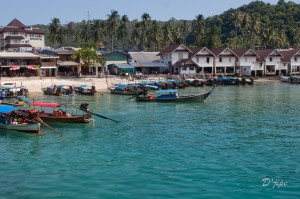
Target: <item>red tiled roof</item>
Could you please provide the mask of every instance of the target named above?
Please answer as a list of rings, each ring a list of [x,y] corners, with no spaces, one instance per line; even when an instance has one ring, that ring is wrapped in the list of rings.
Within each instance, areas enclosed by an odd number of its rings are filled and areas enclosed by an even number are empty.
[[[36,28],[32,28],[34,29],[26,29],[25,32],[29,34],[44,34],[44,31],[42,29]]]
[[[17,19],[16,18],[12,20],[7,26],[15,27],[24,28],[26,27],[24,24]]]
[[[279,50],[280,54],[282,54],[283,58],[282,59],[283,62],[290,62],[292,57],[296,55],[300,50],[300,49],[293,49],[289,50]]]
[[[175,50],[181,46],[183,46],[186,50],[187,48],[187,51],[191,52],[187,47],[182,44],[172,44],[174,45],[170,45],[162,50],[158,55],[157,53],[158,57],[160,55],[174,52]]]
[[[6,40],[14,39],[19,40],[26,39],[22,36],[6,36],[5,39]]]
[[[175,67],[180,67],[186,65],[196,65],[197,67],[197,64],[191,59],[181,59],[179,60],[175,63],[172,65]]]
[[[231,50],[239,57],[240,57],[244,56],[247,52],[251,51],[258,57],[260,56],[256,54],[254,50],[250,49],[233,49],[235,50]]]
[[[0,30],[1,33],[8,32],[25,32],[25,30],[21,28],[15,27],[4,27],[4,28]]]

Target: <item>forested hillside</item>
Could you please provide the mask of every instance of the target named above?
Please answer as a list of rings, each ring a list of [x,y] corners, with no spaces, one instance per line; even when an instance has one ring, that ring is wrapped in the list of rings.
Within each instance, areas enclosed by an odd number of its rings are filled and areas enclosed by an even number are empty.
[[[46,35],[46,45],[51,47],[68,46],[73,46],[77,47],[84,42],[93,42],[98,45],[101,41],[107,50],[118,50],[116,49],[130,50],[158,51],[172,43],[181,43],[185,44],[189,47],[204,46],[211,48],[226,46],[233,48],[257,48],[255,49],[300,47],[300,4],[290,1],[279,0],[277,4],[274,5],[260,1],[254,1],[251,3],[235,9],[230,9],[219,15],[204,18],[200,13],[194,19],[188,20],[178,20],[175,16],[168,21],[160,21],[152,20],[148,13],[144,13],[140,19],[130,21],[126,15],[120,16],[117,10],[113,10],[108,15],[107,19],[96,19],[79,22],[71,22],[62,25],[59,18],[54,18],[46,25],[33,25],[45,29]]]

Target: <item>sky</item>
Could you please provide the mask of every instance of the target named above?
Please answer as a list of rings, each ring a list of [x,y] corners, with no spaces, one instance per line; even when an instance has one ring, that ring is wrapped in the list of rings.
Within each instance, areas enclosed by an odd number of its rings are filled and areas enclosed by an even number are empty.
[[[182,19],[189,20],[195,19],[197,15],[201,14],[206,18],[210,16],[218,15],[231,8],[235,9],[243,5],[248,4],[255,0],[47,0],[27,0],[21,3],[14,2],[6,0],[2,0],[1,4],[0,19],[0,26],[6,26],[11,21],[16,18],[26,25],[44,24],[45,25],[49,24],[53,18],[58,18],[62,24],[66,24],[69,22],[80,22],[84,20],[101,19],[106,20],[108,15],[114,10],[118,11],[120,16],[127,15],[130,21],[135,19],[140,20],[142,14],[147,13],[149,14],[152,20],[167,21],[173,17],[178,20]],[[277,4],[278,0],[262,0],[264,3]],[[300,3],[300,0],[290,0],[296,3]]]

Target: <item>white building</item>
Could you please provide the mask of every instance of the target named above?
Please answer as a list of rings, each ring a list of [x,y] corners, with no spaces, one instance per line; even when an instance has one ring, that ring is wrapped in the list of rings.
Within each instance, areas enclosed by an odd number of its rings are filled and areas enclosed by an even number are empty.
[[[282,54],[284,58],[282,60],[282,67],[287,67],[287,74],[300,74],[300,49],[288,49],[286,50],[279,50],[280,54]]]
[[[236,61],[237,56],[233,51],[226,47],[227,48],[219,48],[211,49],[210,51],[215,55],[214,60],[214,69],[213,74],[220,75],[235,75]]]
[[[284,58],[279,51],[272,49],[268,49],[264,50],[255,50],[255,53],[260,57],[258,61],[262,66],[264,70],[264,76],[271,76],[278,75],[282,73],[286,73],[287,69],[287,66],[284,66],[282,63],[282,59]]]
[[[211,75],[213,74],[214,60],[215,56],[210,50],[205,47],[201,47],[197,48],[191,49],[192,53],[190,55],[191,59],[198,65],[197,73],[204,72],[205,74],[209,74]]]
[[[256,60],[260,57],[255,53],[255,51],[251,49],[237,49],[235,50],[231,50],[237,55],[236,64],[236,75],[244,76],[262,76],[263,72],[263,68],[262,65]]]
[[[13,19],[6,27],[0,28],[0,42],[1,50],[15,51],[16,52],[34,51],[34,49],[38,49],[37,50],[45,48],[44,31],[38,28],[28,27],[22,23],[17,19]]]

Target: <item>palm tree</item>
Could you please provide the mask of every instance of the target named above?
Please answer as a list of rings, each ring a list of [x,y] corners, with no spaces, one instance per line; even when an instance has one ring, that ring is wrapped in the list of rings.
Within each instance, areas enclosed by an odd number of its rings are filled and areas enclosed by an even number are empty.
[[[141,17],[141,21],[142,33],[142,43],[143,49],[145,49],[147,37],[146,39],[146,33],[149,27],[148,27],[151,20],[151,18],[149,14],[148,13],[144,13]]]
[[[195,38],[196,41],[195,42],[197,46],[201,46],[203,37],[204,37],[205,31],[205,23],[203,15],[198,15],[194,21],[193,19],[193,29],[194,29],[193,31]]]
[[[231,17],[235,27],[235,32],[236,42],[238,39],[237,40],[238,36],[238,30],[240,30],[242,26],[243,22],[243,17],[244,19],[243,15],[244,15],[241,11],[237,10],[233,13],[232,13]],[[235,47],[236,49],[237,47],[237,42]]]
[[[151,50],[154,51],[161,49],[162,36],[162,32],[156,20],[152,21],[152,23],[150,27],[149,34],[149,39],[153,45],[151,46]]]
[[[53,18],[55,19],[52,19],[50,24],[49,27],[49,37],[50,43],[51,41],[54,48],[59,47],[57,46],[60,42],[61,44],[63,40],[63,29],[59,19],[57,18]]]
[[[180,25],[180,29],[183,36],[183,43],[186,44],[186,41],[188,33],[190,30],[190,25],[189,27],[188,22],[187,20],[183,20],[182,24]]]
[[[165,43],[164,42],[164,47],[167,47],[173,40],[172,33],[172,29],[170,21],[168,21],[163,27],[163,40]]]
[[[250,18],[251,19],[250,24],[251,24],[249,30],[250,36],[249,41],[250,43],[249,48],[250,46],[253,50],[255,48],[256,40],[257,35],[259,35],[261,27],[261,23],[260,16],[256,13],[252,14],[251,13]]]
[[[91,30],[92,34],[93,41],[97,43],[98,43],[102,40],[104,39],[105,35],[105,25],[104,21],[100,20],[94,20],[92,24]]]
[[[119,16],[118,11],[112,10],[110,15],[106,15],[108,16],[107,23],[107,31],[108,33],[111,37],[111,49],[113,52],[114,44],[114,39],[118,29],[120,22],[120,14]]]
[[[207,33],[205,43],[206,41],[206,47],[212,49],[212,48],[216,48],[221,46],[221,32],[216,26],[212,26],[214,27],[209,28]]]
[[[123,49],[127,46],[127,42],[129,34],[129,30],[128,28],[129,24],[129,20],[127,16],[128,15],[123,15],[121,19],[121,24],[118,30],[118,39],[123,41],[122,42]]]
[[[133,46],[139,46],[137,45],[141,42],[139,42],[141,39],[141,26],[139,22],[135,22],[134,27],[132,32],[130,41]]]

